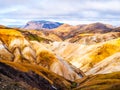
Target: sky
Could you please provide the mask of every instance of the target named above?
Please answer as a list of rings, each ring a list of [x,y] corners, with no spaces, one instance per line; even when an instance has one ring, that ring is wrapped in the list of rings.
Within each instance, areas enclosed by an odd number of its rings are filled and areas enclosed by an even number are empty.
[[[28,21],[37,20],[35,21],[42,20],[55,21],[59,22],[66,23],[73,25],[82,24],[86,24],[90,23],[99,22],[111,24],[115,26],[120,26],[120,0],[0,0],[0,24],[5,25],[25,25]]]

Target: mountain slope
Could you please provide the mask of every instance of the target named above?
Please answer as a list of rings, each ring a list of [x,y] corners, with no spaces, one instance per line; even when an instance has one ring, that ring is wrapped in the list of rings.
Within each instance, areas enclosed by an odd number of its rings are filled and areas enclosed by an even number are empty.
[[[116,53],[106,58],[95,65],[94,65],[92,69],[87,72],[87,74],[93,73],[97,74],[101,73],[99,74],[109,73],[117,71],[119,71],[120,65],[120,53],[118,53],[120,52]]]
[[[71,68],[67,62],[66,62],[61,58],[56,55],[51,51],[44,46],[45,45],[41,43],[36,40],[27,39],[27,36],[24,36],[24,34],[16,30],[7,30],[3,29],[5,30],[0,30],[0,36],[1,34],[0,41],[1,39],[0,47],[1,45],[0,52],[0,60],[6,60],[18,63],[26,63],[38,65],[42,66],[53,72],[57,73],[59,75],[63,76],[63,77],[72,81],[74,81],[74,80],[82,77],[80,76]],[[46,41],[46,39],[43,40]]]
[[[58,76],[57,74],[53,73],[46,69],[41,66],[32,65],[30,64],[16,63],[3,60],[1,61],[0,62],[0,83],[1,81],[0,85],[1,89],[6,90],[9,88],[9,90],[17,89],[28,90],[119,90],[120,88],[120,80],[119,75],[120,77],[120,72],[117,72],[106,74],[92,75],[81,78],[83,79],[78,79],[73,82],[66,80],[62,77]],[[9,81],[11,82],[8,82]]]
[[[80,83],[78,87],[72,90],[119,90],[120,88],[120,77],[119,79],[120,76],[120,72],[113,72],[115,73],[103,74],[102,74],[91,76],[86,77],[81,80],[76,81],[79,83]]]
[[[17,82],[21,82],[20,81],[24,82],[34,88],[36,88],[41,90],[45,89],[43,90],[54,90],[59,89],[57,90],[61,89],[60,90],[62,89],[65,90],[69,89],[72,82],[70,82],[66,80],[62,77],[58,76],[57,74],[53,73],[46,69],[42,67],[36,65],[32,65],[32,66],[29,64],[17,63],[6,61],[0,61],[0,73],[6,76],[7,76]],[[59,80],[62,80],[60,83]]]
[[[62,57],[67,61],[71,63],[73,65],[77,67],[85,73],[85,71],[87,75],[89,71],[89,70],[93,68],[95,64],[96,65],[101,61],[110,57],[112,57],[119,52],[120,52],[120,46],[119,48],[120,42],[120,38],[115,39],[111,40],[105,42],[91,45],[83,45],[74,43],[64,42],[57,42],[51,43],[51,45],[47,47],[49,48],[54,52]],[[99,66],[98,65],[98,70],[99,68],[102,74],[102,71],[106,68],[109,71],[104,72],[105,73],[109,72],[118,71],[118,69],[112,69],[114,70],[108,69],[107,68],[107,66],[104,66],[102,70]],[[116,60],[118,59],[113,59],[111,60],[115,63],[114,65],[119,68],[119,65],[117,65],[117,61]],[[91,72],[88,74],[94,74],[97,72]],[[106,63],[109,64],[109,60],[107,60]],[[119,58],[118,55],[114,56],[117,58]],[[103,65],[105,64],[100,64]]]

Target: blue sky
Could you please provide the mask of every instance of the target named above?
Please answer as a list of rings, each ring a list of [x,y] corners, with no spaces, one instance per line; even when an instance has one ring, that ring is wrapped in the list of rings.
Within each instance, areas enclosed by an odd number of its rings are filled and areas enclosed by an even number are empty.
[[[73,25],[86,23],[101,22],[120,26],[120,0],[0,0],[0,24],[5,25],[23,25],[27,22],[33,20],[44,20],[57,21],[71,24]]]

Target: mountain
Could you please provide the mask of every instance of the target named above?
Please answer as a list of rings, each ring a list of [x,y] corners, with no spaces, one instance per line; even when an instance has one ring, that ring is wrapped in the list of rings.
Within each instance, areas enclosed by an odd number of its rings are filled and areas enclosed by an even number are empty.
[[[51,29],[56,28],[62,25],[64,23],[54,22],[42,20],[40,21],[30,21],[22,28],[25,29],[30,30],[34,30],[47,29]]]
[[[68,64],[68,63],[63,60],[59,55],[54,55],[54,53],[45,47],[45,45],[40,43],[47,43],[48,41],[48,39],[32,36],[32,34],[31,33],[29,37],[29,32],[27,35],[22,32],[16,30],[10,29],[9,30],[1,29],[0,32],[1,37],[0,38],[0,44],[2,48],[1,50],[0,48],[0,60],[6,60],[15,62],[19,63],[20,62],[32,64],[40,65],[50,70],[51,71],[56,73],[62,76],[67,79],[72,80],[72,81],[78,78],[81,78]],[[56,66],[57,64],[57,68]]]
[[[83,31],[82,34],[83,32],[88,33],[105,33],[111,31],[111,29],[114,27],[112,25],[100,23],[99,22],[95,23],[89,24],[81,28],[81,31]]]
[[[84,45],[87,45],[94,44],[103,42],[114,39],[120,37],[120,32],[109,32],[107,33],[102,33],[104,34],[97,33],[95,34],[91,33],[83,34],[79,34],[71,38],[64,40],[72,43],[86,44]],[[114,29],[113,31],[115,31]]]
[[[66,24],[61,25],[60,27],[53,30],[28,30],[16,28],[10,28],[3,26],[0,27],[0,86],[1,90],[18,90],[16,89],[25,90],[119,90],[120,88],[120,77],[119,79],[120,73],[120,36],[119,27],[115,28],[109,25],[98,23],[88,24],[74,26]]]
[[[47,43],[48,39],[37,37],[39,36],[34,35],[29,32],[27,34],[27,31],[21,31],[13,29],[0,29],[0,47],[1,45],[0,52],[0,74],[1,74],[7,78],[4,79],[12,79],[12,82],[18,82],[18,87],[25,88],[27,88],[20,84],[25,84],[23,83],[27,84],[31,89],[36,88],[40,90],[49,90],[56,90],[55,88],[62,90],[69,90],[74,82],[74,80],[82,78],[83,77],[82,75],[84,74],[77,74],[76,70],[75,72],[75,67],[74,69],[65,61],[64,61],[62,57],[59,57],[59,55],[56,55],[50,50],[45,47],[45,43]],[[5,83],[6,84],[9,86],[9,84]],[[11,88],[14,88],[14,84],[13,87]],[[43,43],[42,45],[43,42],[44,41],[44,45]]]
[[[86,75],[95,74],[99,73],[100,74],[106,73],[110,73],[114,72],[119,71],[119,63],[117,62],[120,62],[119,54],[120,50],[120,39],[118,36],[118,38],[110,40],[100,43],[88,45],[84,44],[71,43],[67,42],[55,42],[51,43],[50,47],[49,45],[49,49],[50,49],[56,53],[56,54],[61,56],[62,57],[68,62],[72,64],[74,66],[78,68],[83,71]]]
[[[106,33],[111,31],[114,27],[111,25],[99,23],[94,23],[90,24],[86,24],[74,26],[66,24],[64,24],[57,28],[55,28],[53,32],[63,39],[64,40],[75,36],[79,34],[88,33]]]

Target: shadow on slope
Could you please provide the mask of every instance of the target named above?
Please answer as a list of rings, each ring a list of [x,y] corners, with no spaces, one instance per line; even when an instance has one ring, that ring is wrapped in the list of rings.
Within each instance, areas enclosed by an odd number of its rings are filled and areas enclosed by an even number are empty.
[[[57,90],[55,89],[60,90],[68,90],[72,87],[72,83],[74,82],[69,81],[58,75],[46,69],[41,66],[33,65],[29,64],[17,63],[6,61],[2,61],[1,59],[0,64],[0,73],[16,81],[17,82],[21,82],[21,81],[26,83],[31,86],[31,87],[40,89],[41,90]]]

